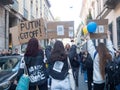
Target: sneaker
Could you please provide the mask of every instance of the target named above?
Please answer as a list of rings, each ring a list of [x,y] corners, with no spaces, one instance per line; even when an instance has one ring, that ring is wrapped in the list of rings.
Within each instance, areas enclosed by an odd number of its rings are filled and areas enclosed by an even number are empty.
[[[51,86],[49,84],[48,86],[49,90]]]
[[[92,86],[95,84],[91,83]]]

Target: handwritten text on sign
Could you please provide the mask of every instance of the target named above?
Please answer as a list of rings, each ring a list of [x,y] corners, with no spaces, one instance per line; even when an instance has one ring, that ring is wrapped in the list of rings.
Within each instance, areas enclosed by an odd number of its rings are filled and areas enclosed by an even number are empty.
[[[29,39],[34,37],[38,39],[40,39],[42,37],[43,33],[44,30],[42,30],[43,28],[41,27],[44,27],[43,24],[39,18],[38,20],[30,21],[21,22],[18,27],[19,27],[19,39],[21,43],[29,42],[28,41]]]

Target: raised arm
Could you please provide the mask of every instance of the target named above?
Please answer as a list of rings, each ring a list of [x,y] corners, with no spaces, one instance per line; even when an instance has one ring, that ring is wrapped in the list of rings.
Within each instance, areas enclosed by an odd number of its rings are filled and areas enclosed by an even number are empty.
[[[88,34],[86,38],[87,40],[87,49],[92,58],[93,59],[94,59],[94,55],[96,51],[95,47],[92,40],[90,39],[90,35]]]

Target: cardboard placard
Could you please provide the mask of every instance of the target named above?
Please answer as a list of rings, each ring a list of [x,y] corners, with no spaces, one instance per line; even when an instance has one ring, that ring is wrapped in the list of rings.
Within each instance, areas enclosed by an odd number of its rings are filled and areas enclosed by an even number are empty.
[[[47,38],[51,39],[50,38],[52,39],[53,38],[69,38],[74,37],[74,21],[57,21],[53,22],[48,22],[47,25]]]
[[[19,35],[18,31],[18,27],[16,26],[11,28],[10,27],[10,32],[12,35],[12,44],[13,46],[20,45],[20,43],[18,37]]]
[[[98,20],[88,20],[88,24],[90,22],[96,22],[97,24],[97,28],[95,33],[90,33],[90,37],[93,39],[102,39],[107,38],[107,34],[108,26],[108,19],[98,19],[100,20],[96,19]]]
[[[20,43],[25,43],[29,41],[29,39],[33,38],[34,37],[40,40],[43,39],[45,39],[45,33],[44,22],[42,18],[41,19],[33,20],[34,21],[29,21],[21,22],[18,26],[18,31],[19,35],[18,36]]]

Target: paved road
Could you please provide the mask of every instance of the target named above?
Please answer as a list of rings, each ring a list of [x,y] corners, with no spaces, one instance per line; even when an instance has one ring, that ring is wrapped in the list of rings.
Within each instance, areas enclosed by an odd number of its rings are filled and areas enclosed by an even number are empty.
[[[79,69],[79,82],[78,83],[79,85],[77,90],[88,90],[87,85],[86,81],[85,83],[84,80],[83,73],[82,75]]]
[[[76,90],[88,90],[87,85],[86,81],[85,83],[84,80],[83,73],[82,75],[79,69],[79,80],[78,84],[79,84],[77,88],[76,86]],[[50,90],[50,89],[49,88],[49,90]]]

